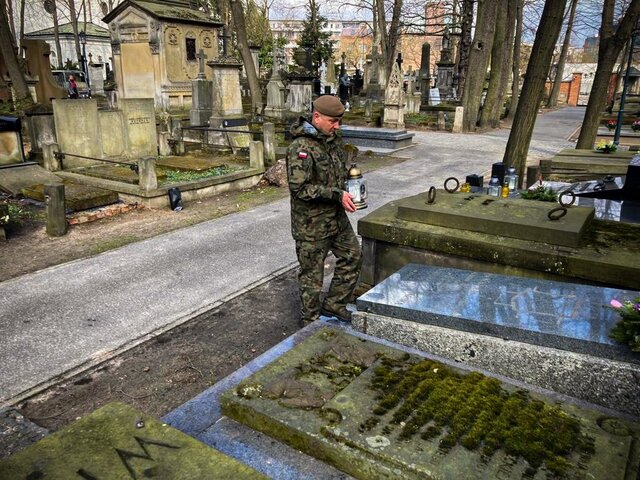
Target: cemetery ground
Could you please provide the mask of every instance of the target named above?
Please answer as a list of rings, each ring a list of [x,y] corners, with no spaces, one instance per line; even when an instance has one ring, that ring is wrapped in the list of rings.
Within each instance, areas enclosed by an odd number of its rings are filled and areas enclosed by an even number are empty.
[[[255,358],[299,329],[298,318],[297,278],[295,269],[232,299],[219,307],[129,350],[113,359],[61,383],[54,383],[41,393],[16,405],[21,414],[46,429],[54,431],[114,400],[127,403],[156,417],[162,416]],[[123,214],[73,226],[64,237],[50,237],[44,232],[44,206],[31,202],[12,200],[15,206],[24,212],[23,224],[8,231],[8,240],[0,245],[0,282],[61,263],[86,257],[131,243],[280,199],[288,195],[287,188],[261,184],[252,188],[187,203],[182,211],[174,212],[169,209],[135,209]],[[364,173],[401,162],[407,158],[363,154],[357,161]],[[0,437],[0,459],[17,450],[16,439]]]

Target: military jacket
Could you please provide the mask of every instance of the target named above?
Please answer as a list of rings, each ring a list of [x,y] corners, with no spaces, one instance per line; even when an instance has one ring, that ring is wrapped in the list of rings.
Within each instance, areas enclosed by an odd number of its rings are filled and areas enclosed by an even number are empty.
[[[345,162],[344,144],[339,134],[332,137],[325,136],[306,119],[302,118],[291,129],[294,139],[287,151],[286,157],[288,181],[291,201],[291,224],[293,239],[298,240],[313,241],[327,238],[350,226],[347,215],[341,202],[347,176],[347,170]]]

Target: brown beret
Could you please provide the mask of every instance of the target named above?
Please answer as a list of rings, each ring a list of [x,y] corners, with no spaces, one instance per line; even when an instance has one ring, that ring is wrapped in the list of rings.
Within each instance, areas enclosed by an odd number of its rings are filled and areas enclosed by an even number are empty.
[[[327,116],[334,117],[340,117],[344,114],[345,108],[341,102],[338,98],[332,95],[322,95],[316,99],[313,103],[314,109],[320,113]]]

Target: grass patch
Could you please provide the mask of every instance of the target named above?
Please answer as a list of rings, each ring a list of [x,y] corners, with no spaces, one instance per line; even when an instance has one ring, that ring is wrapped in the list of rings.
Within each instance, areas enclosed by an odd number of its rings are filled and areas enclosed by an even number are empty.
[[[98,254],[103,252],[121,247],[128,244],[133,243],[140,240],[138,237],[130,235],[121,236],[96,243],[92,248],[91,254],[93,255]]]
[[[167,170],[164,172],[165,176],[165,183],[170,183],[194,181],[214,177],[225,175],[239,171],[243,168],[239,167],[230,167],[226,165],[219,165],[221,166],[211,168],[201,171],[191,171],[171,170]]]

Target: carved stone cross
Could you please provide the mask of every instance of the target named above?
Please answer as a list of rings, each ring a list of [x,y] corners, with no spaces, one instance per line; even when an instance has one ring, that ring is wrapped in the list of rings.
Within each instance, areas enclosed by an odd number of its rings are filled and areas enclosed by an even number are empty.
[[[203,49],[200,49],[198,54],[196,56],[199,62],[199,67],[198,78],[203,78],[206,76],[205,73],[205,61],[207,57],[204,53]]]

